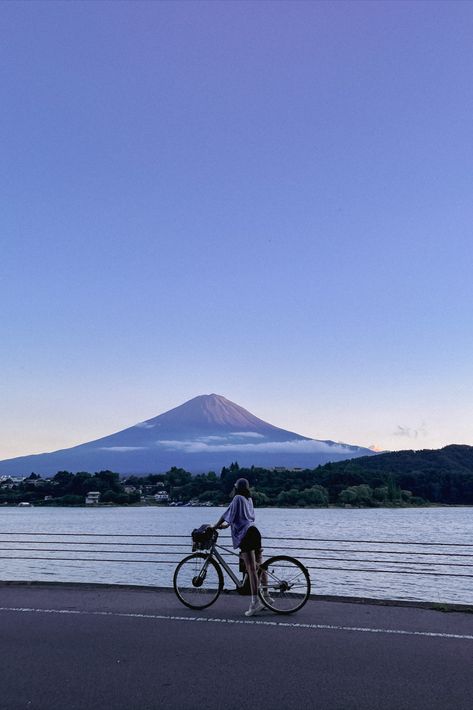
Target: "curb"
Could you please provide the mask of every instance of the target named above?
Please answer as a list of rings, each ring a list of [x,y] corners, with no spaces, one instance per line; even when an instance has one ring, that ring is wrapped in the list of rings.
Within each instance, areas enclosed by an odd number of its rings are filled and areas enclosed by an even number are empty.
[[[322,595],[311,594],[309,598],[312,601],[317,601],[365,605],[388,606],[417,608],[445,612],[473,613],[473,605],[442,602],[435,602],[408,600],[384,599],[361,597]],[[174,594],[174,590],[170,587],[166,587],[143,585],[82,582],[42,581],[30,580],[2,580],[0,584],[0,588],[5,587],[55,587],[88,590],[119,590],[167,593]],[[223,594],[238,594],[236,590],[224,590]]]

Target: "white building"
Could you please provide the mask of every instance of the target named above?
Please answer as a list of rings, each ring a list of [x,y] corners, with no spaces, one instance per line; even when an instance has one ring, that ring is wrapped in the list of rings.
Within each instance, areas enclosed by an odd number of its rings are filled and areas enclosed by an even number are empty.
[[[161,492],[155,494],[154,496],[154,500],[158,503],[167,503],[169,500],[169,494],[165,491],[159,491]]]

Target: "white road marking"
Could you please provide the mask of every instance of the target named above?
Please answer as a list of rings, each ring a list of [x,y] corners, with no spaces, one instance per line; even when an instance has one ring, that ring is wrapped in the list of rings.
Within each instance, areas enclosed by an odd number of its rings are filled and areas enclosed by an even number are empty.
[[[0,607],[0,611],[27,613],[38,613],[64,615],[108,616],[124,618],[148,619],[200,623],[198,622],[240,625],[251,625],[318,630],[340,631],[351,632],[399,635],[443,638],[450,639],[457,639],[473,641],[473,635],[396,629],[342,626],[325,624],[314,624],[280,621],[276,621],[253,619],[233,619],[210,617],[185,616],[104,611],[96,611],[61,609],[50,609],[19,607]]]

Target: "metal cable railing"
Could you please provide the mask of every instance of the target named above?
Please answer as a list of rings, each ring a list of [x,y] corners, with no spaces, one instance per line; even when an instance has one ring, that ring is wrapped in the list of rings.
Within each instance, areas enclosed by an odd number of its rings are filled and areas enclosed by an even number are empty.
[[[470,609],[473,605],[473,543],[434,541],[326,538],[316,537],[284,537],[264,536],[264,558],[279,554],[285,554],[300,559],[309,571],[312,582],[312,593],[323,597],[368,598],[466,604]],[[0,579],[11,581],[46,581],[127,584],[150,587],[171,588],[174,568],[192,550],[191,534],[64,532],[23,532],[19,530],[0,532]],[[219,552],[236,572],[239,560],[229,548],[231,544],[228,536],[221,534],[219,538]]]
[[[347,559],[334,557],[310,556],[298,554],[297,557],[301,560],[316,560],[321,561],[325,560],[332,561],[356,562],[369,563],[380,563],[394,565],[403,565],[408,564],[413,561],[377,559],[376,560],[355,558]],[[102,551],[114,554],[123,554],[127,555],[132,554],[140,555],[153,554],[153,551],[144,551],[138,550],[132,551],[114,550]],[[461,567],[464,568],[473,568],[473,564],[469,564],[452,562],[434,562],[435,566]],[[79,552],[86,553],[89,551],[79,550],[65,550],[62,548],[43,548],[40,552]],[[0,548],[0,552],[9,552],[11,551],[20,552],[24,551],[24,548]],[[432,566],[432,562],[416,561],[416,565]],[[160,555],[176,555],[175,551],[160,551]],[[0,559],[16,559],[12,557],[4,557],[0,556]],[[146,562],[146,560],[138,559],[140,560],[128,560],[131,561]],[[50,559],[47,557],[37,557],[37,559]],[[99,549],[93,552],[101,552]],[[74,560],[79,558],[73,557]],[[224,552],[224,555],[229,554]],[[24,559],[23,557],[18,559]]]
[[[266,537],[265,541],[278,544],[265,545],[266,556],[277,551],[292,555],[304,561],[309,570],[319,570],[376,574],[431,576],[459,578],[473,578],[466,570],[473,568],[473,544],[423,541],[379,540],[349,540],[337,538],[300,538]],[[161,565],[176,565],[190,548],[190,536],[181,534],[147,534],[68,532],[63,533],[45,532],[32,533],[7,531],[0,534],[0,559],[21,561],[80,562],[125,563]],[[320,543],[349,545],[349,547],[322,547]],[[389,546],[405,546],[402,550],[389,548]],[[375,549],[365,549],[371,545],[375,545]],[[306,543],[318,543],[314,547]],[[340,563],[335,566],[326,563]],[[230,557],[230,552],[222,552]],[[388,559],[395,555],[398,559]],[[355,547],[363,544],[363,548]],[[62,553],[66,556],[56,556]],[[359,564],[365,567],[353,566]]]

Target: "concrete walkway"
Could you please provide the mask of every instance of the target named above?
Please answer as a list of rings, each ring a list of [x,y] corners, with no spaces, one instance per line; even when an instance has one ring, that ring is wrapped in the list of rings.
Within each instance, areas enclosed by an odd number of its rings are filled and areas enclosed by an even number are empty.
[[[208,710],[255,708],[266,710],[316,708],[322,710],[470,710],[473,706],[473,614],[440,612],[417,608],[311,601],[294,616],[282,617],[266,612],[247,620],[243,615],[248,598],[224,594],[211,609],[196,613],[182,606],[172,592],[111,587],[91,588],[80,585],[47,586],[6,586],[0,586],[1,663],[0,668],[0,709],[5,710],[135,710],[162,708]]]

